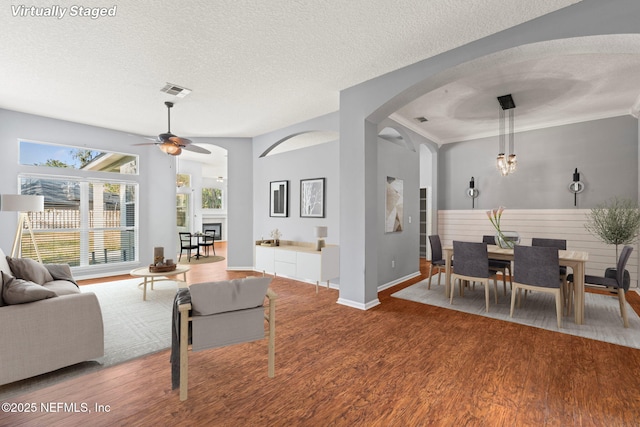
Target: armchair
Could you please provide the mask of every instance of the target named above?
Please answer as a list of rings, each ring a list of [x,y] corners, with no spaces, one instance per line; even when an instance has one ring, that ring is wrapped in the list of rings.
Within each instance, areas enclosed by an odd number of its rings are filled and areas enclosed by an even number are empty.
[[[196,351],[258,340],[265,338],[264,321],[268,322],[268,377],[275,377],[275,311],[277,294],[268,288],[272,278],[264,277],[249,277],[249,278],[218,282],[194,284],[189,287],[191,303],[183,303],[176,297],[176,304],[179,311],[179,378],[180,400],[186,400],[188,393],[188,364],[189,332],[191,328],[191,350]],[[268,298],[268,314],[265,314],[264,298]],[[172,354],[172,362],[175,362],[175,354]]]

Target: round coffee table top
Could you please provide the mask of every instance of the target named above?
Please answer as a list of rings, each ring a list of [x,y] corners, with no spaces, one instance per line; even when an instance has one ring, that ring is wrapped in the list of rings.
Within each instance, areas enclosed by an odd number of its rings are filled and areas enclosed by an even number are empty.
[[[177,265],[176,269],[171,271],[163,272],[153,272],[149,271],[149,267],[142,267],[134,269],[130,272],[130,276],[143,277],[171,276],[188,272],[191,268],[188,266]]]

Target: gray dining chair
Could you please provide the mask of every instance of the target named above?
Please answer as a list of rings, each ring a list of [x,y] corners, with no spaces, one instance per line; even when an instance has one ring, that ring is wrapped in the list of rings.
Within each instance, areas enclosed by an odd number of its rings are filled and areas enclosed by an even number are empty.
[[[489,258],[489,266],[490,270],[501,273],[502,277],[503,285],[503,292],[506,297],[506,283],[507,271],[509,271],[509,279],[510,287],[512,284],[512,280],[511,261],[506,260],[502,260]],[[483,242],[491,245],[495,245],[495,236],[491,235],[483,235]]]
[[[446,270],[446,262],[443,258],[441,241],[439,235],[428,235],[431,251],[431,262],[429,274],[428,285],[429,291],[431,286],[431,280],[435,270],[438,274],[438,286],[440,283],[441,273]]]
[[[559,269],[560,278],[562,281],[564,287],[563,292],[564,302],[567,315],[571,314],[572,302],[572,294],[573,292],[569,285],[567,278],[567,268],[564,266],[560,266]],[[567,247],[565,239],[535,238],[532,238],[532,246],[554,247],[560,250],[566,250]]]
[[[463,288],[464,286],[463,282],[470,281],[484,283],[485,291],[486,313],[489,311],[489,302],[490,298],[489,283],[490,279],[493,279],[494,285],[495,303],[498,304],[497,278],[496,274],[489,269],[489,261],[486,243],[453,241],[453,251],[455,259],[455,269],[450,276],[454,279],[458,279],[460,296],[464,294]],[[454,286],[451,286],[450,293],[450,303],[453,304]]]
[[[621,316],[623,320],[623,324],[625,328],[629,328],[629,323],[626,308],[626,301],[625,292],[628,291],[629,283],[625,283],[624,278],[625,267],[630,256],[633,250],[632,246],[624,246],[617,262],[616,269],[612,272],[614,277],[605,277],[589,275],[585,275],[584,279],[585,289],[608,289],[612,292],[616,292],[619,302]],[[571,283],[573,283],[573,274],[570,274],[567,279]]]
[[[518,245],[514,247],[514,278],[511,299],[510,317],[513,317],[514,309],[517,295],[519,308],[521,300],[520,294],[523,289],[549,293],[555,296],[557,322],[558,328],[561,328],[562,317],[563,313],[563,289],[558,275],[559,267],[559,262],[558,249],[553,247],[539,246],[524,246]]]

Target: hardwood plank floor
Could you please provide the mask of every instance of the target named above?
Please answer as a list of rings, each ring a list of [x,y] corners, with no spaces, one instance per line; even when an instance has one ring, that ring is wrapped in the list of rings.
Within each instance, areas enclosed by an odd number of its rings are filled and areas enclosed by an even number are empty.
[[[0,425],[25,426],[39,425],[92,426],[120,425],[237,426],[415,426],[427,425],[574,426],[637,426],[640,419],[640,350],[628,348],[393,298],[390,293],[423,279],[424,275],[380,293],[381,305],[366,312],[336,304],[339,292],[321,287],[317,296],[313,285],[276,277],[271,286],[277,293],[276,378],[267,378],[267,340],[190,354],[189,399],[180,403],[177,390],[171,391],[169,351],[163,351],[25,395],[11,402],[51,402],[86,403],[92,413],[72,412],[17,414],[0,412]],[[188,274],[189,283],[238,277],[256,272],[226,272],[223,263],[194,266]],[[109,412],[96,413],[94,404],[108,405]],[[635,293],[629,298],[636,307],[640,306],[640,299]],[[425,261],[420,270],[429,271]]]

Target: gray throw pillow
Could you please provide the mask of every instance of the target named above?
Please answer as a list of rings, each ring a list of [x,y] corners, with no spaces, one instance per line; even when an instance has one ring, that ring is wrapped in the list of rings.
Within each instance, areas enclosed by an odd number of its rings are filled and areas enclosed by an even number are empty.
[[[32,259],[26,258],[12,258],[7,255],[7,260],[14,276],[17,278],[36,283],[37,284],[42,285],[53,280],[53,277],[44,265]]]
[[[2,294],[5,304],[9,305],[27,303],[58,296],[54,292],[42,286],[32,282],[10,276],[2,272],[2,280],[3,284]]]

